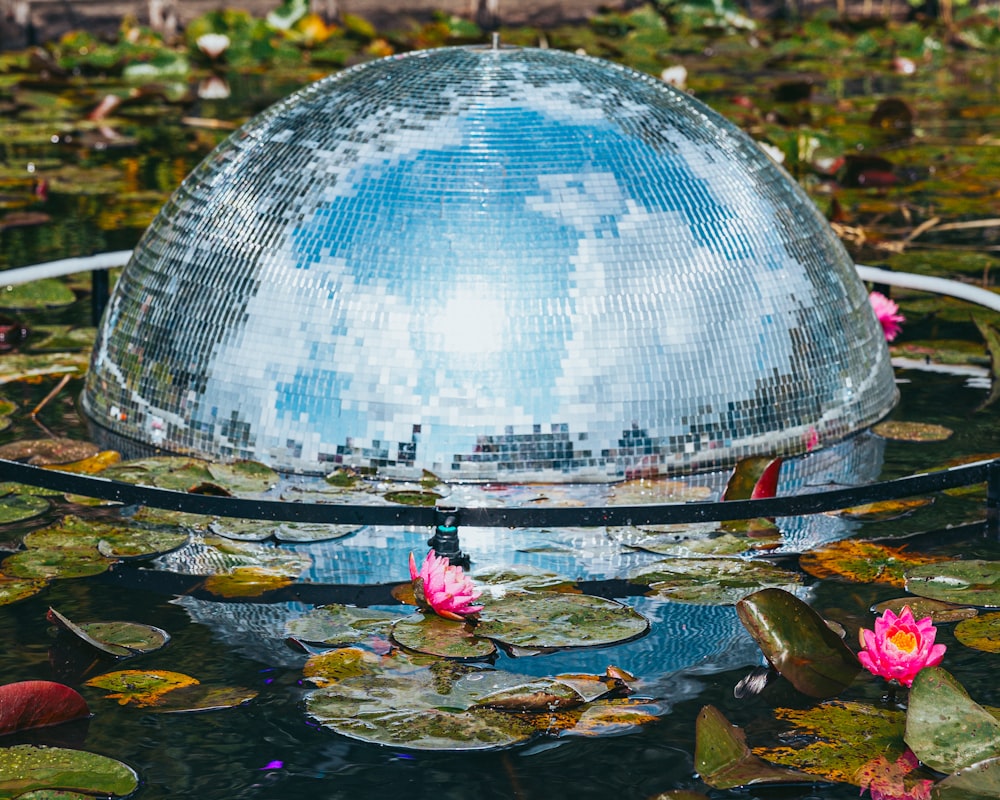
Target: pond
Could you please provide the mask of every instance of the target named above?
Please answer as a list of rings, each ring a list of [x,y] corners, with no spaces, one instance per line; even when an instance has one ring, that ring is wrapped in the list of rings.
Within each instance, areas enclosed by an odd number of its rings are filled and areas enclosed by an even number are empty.
[[[93,506],[77,495],[51,494],[40,514],[0,526],[4,554],[22,552],[27,534],[49,531],[68,515],[96,524],[190,535],[183,547],[138,559],[108,557],[111,534],[99,526],[73,535],[103,541],[99,574],[73,577],[59,563],[33,594],[0,609],[2,681],[55,680],[82,693],[91,718],[7,734],[0,745],[37,744],[80,749],[118,759],[138,774],[137,798],[276,798],[377,796],[517,798],[703,796],[856,798],[858,763],[795,765],[816,777],[729,790],[717,775],[698,775],[695,728],[708,705],[717,709],[773,761],[780,746],[803,747],[817,734],[790,724],[787,709],[807,711],[821,702],[777,677],[759,691],[736,690],[764,663],[761,647],[742,622],[733,602],[763,586],[780,586],[841,627],[855,653],[859,628],[872,629],[877,603],[906,596],[901,573],[923,560],[988,562],[985,583],[995,581],[1000,544],[985,526],[985,490],[934,493],[909,505],[775,519],[776,529],[710,528],[462,528],[458,533],[487,606],[500,607],[514,583],[614,601],[649,624],[593,646],[508,637],[496,654],[437,669],[413,655],[394,666],[425,681],[406,691],[365,664],[393,662],[387,629],[358,622],[328,662],[321,635],[303,625],[324,604],[355,606],[396,618],[413,611],[407,556],[424,557],[431,529],[418,526],[353,526],[315,543],[214,518],[168,517],[143,509]],[[683,65],[688,89],[772,147],[828,216],[858,262],[993,287],[1000,177],[993,122],[1000,111],[1000,60],[987,23],[972,17],[948,32],[927,22],[847,26],[824,19],[746,29],[734,10],[727,24],[677,5],[672,19],[646,8],[543,34],[550,46],[585,50],[652,72]],[[126,29],[114,46],[78,34],[38,54],[0,54],[0,268],[131,248],[175,185],[235,126],[286,94],[342,65],[399,49],[464,41],[477,32],[446,19],[405,35],[381,35],[356,21],[316,42],[260,33],[260,25],[234,13],[209,19],[236,42],[226,64],[187,48],[184,64],[145,31]],[[892,346],[901,398],[889,420],[925,426],[867,433],[783,465],[780,493],[886,480],[998,455],[1000,422],[993,386],[1000,316],[963,301],[893,288],[907,322]],[[43,440],[88,442],[88,431],[77,405],[92,329],[89,274],[60,279],[42,298],[10,289],[1,303],[13,337],[0,359],[1,396],[12,403],[0,441],[5,458],[27,459]],[[454,486],[264,477],[200,472],[170,461],[163,468],[110,466],[100,474],[173,488],[227,484],[243,496],[386,505],[398,489],[454,506],[567,507],[675,502],[719,497],[730,474],[697,475],[680,482],[641,480],[610,486]],[[567,674],[599,676],[616,692],[622,680],[604,675],[609,665],[630,674],[631,697],[586,703],[588,718],[541,713],[528,734],[520,728],[507,747],[462,749],[469,728],[441,747],[408,747],[377,726],[356,725],[350,704],[335,706],[353,691],[384,698],[405,728],[427,704],[457,716],[461,681],[485,676],[484,664],[531,679]],[[1000,706],[1000,691],[991,675],[1000,639],[996,623],[970,645],[954,620],[937,624],[946,668],[981,706]],[[171,638],[164,648],[116,660],[52,624],[49,608],[76,623],[127,620],[162,629]],[[110,698],[112,691],[87,682],[120,670],[167,671],[196,679],[207,694],[162,703]],[[835,697],[886,711],[886,682],[862,672]],[[727,553],[774,570],[762,578],[724,573]],[[318,677],[334,684],[332,723],[310,698]],[[9,486],[2,505],[15,509],[43,492]],[[663,559],[698,564],[668,586]],[[966,603],[987,620],[996,592]],[[506,41],[535,45],[539,31],[508,31]],[[0,768],[0,795],[17,796],[11,775]],[[860,746],[843,730],[841,757]],[[430,687],[453,689],[454,709]],[[560,606],[556,619],[586,613]],[[938,763],[928,780],[954,772]]]

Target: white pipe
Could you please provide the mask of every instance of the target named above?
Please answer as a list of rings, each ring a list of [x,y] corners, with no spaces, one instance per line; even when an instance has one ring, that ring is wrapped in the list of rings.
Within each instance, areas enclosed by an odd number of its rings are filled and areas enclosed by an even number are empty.
[[[862,265],[856,265],[858,275],[863,281],[890,285],[938,294],[948,295],[990,308],[1000,312],[1000,294],[976,287],[954,280],[885,270]]]
[[[122,266],[128,261],[132,254],[131,249],[98,254],[88,257],[70,258],[3,271],[0,271],[0,285],[13,286],[47,278],[59,277],[79,272],[107,269]]]

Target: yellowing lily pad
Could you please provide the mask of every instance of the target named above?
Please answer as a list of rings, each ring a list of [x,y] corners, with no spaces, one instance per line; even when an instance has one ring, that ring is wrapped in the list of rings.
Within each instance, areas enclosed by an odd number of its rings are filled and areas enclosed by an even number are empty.
[[[956,639],[964,645],[982,651],[994,653],[1000,653],[1000,612],[995,612],[963,620],[955,627],[954,632]]]
[[[917,442],[931,442],[944,441],[952,435],[952,430],[940,425],[929,423],[894,421],[886,421],[872,426],[872,432],[884,438],[900,441]]]
[[[87,686],[108,690],[107,699],[116,699],[122,705],[133,705],[144,707],[158,705],[163,694],[178,688],[198,684],[198,680],[185,674],[162,670],[123,670],[100,675],[85,682]]]
[[[433,614],[417,613],[398,620],[392,625],[391,634],[393,641],[406,649],[421,653],[455,659],[484,659],[493,656],[496,652],[495,644],[489,639],[477,636],[469,623],[448,620]]]
[[[748,560],[725,558],[703,559],[676,558],[659,561],[641,568],[630,575],[631,581],[648,584],[652,595],[673,601],[705,605],[732,605],[748,595],[765,587],[795,587],[801,580],[800,575],[762,560]]]
[[[326,686],[350,678],[373,674],[380,671],[381,664],[378,656],[370,651],[355,647],[340,647],[310,657],[303,668],[303,676],[318,687]]]
[[[887,583],[900,588],[904,587],[906,570],[917,565],[941,562],[942,558],[919,555],[907,552],[905,547],[891,547],[869,541],[846,539],[829,543],[804,553],[799,558],[800,566],[809,574],[822,579],[839,577],[858,583]]]
[[[984,607],[1000,607],[1000,562],[974,559],[929,564],[913,567],[905,573],[907,591],[922,596],[942,601]]]
[[[227,573],[208,576],[202,585],[205,590],[222,597],[230,598],[241,597],[258,597],[270,591],[278,590],[291,585],[295,582],[295,578],[282,571],[275,570],[264,567],[245,566],[236,568]]]
[[[0,606],[8,605],[35,595],[47,586],[49,581],[45,579],[38,579],[18,578],[0,574]]]
[[[68,463],[52,465],[48,468],[56,469],[60,471],[81,474],[96,474],[121,461],[121,453],[111,450],[106,450],[81,460]]]
[[[70,791],[93,796],[123,797],[133,793],[139,786],[138,776],[132,768],[114,759],[80,750],[22,744],[0,748],[0,794],[7,797],[25,797],[30,792]]]
[[[903,737],[905,716],[903,712],[849,701],[831,700],[814,707],[803,709],[775,708],[775,717],[794,726],[782,737],[795,744],[752,748],[755,754],[771,762],[834,781],[857,784],[857,775],[862,768],[878,757],[894,760],[906,752]]]
[[[593,596],[547,592],[510,592],[499,598],[491,598],[480,615],[475,631],[476,635],[493,639],[503,644],[520,648],[541,649],[599,646],[622,642],[644,635],[649,630],[649,622],[632,608],[612,600]]]
[[[837,515],[850,519],[867,522],[891,520],[906,516],[915,510],[933,503],[933,498],[906,498],[894,500],[883,501],[856,506],[840,510]]]

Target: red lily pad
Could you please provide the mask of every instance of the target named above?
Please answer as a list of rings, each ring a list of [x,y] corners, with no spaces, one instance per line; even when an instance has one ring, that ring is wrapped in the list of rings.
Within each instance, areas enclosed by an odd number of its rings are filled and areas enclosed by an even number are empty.
[[[28,729],[53,725],[90,716],[90,711],[84,698],[73,689],[60,683],[43,680],[30,680],[0,685],[0,735]]]

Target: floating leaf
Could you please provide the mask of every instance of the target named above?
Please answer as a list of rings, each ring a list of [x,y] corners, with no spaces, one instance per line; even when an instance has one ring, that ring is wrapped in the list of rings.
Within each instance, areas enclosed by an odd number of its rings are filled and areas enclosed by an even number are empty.
[[[13,442],[0,446],[0,458],[8,460],[19,461],[38,466],[75,462],[95,455],[100,451],[97,446],[89,442],[63,438],[54,439],[26,440]]]
[[[35,595],[48,585],[48,579],[28,579],[11,577],[0,573],[0,606],[8,605]]]
[[[28,793],[50,790],[76,791],[89,795],[124,797],[135,791],[139,785],[138,776],[130,767],[116,760],[100,755],[83,751],[52,747],[40,747],[25,744],[0,748],[0,792],[5,796],[24,796]]]
[[[869,522],[896,519],[907,515],[918,508],[924,507],[933,503],[933,498],[905,498],[895,500],[883,501],[856,506],[840,510],[836,515],[855,520]]]
[[[288,522],[279,524],[274,533],[275,540],[280,542],[297,543],[306,543],[328,541],[343,538],[355,533],[361,529],[358,525],[344,524],[300,523]]]
[[[1000,612],[995,612],[964,620],[955,627],[954,632],[956,639],[964,645],[975,649],[993,653],[1000,653]]]
[[[834,696],[850,685],[861,668],[857,658],[841,639],[810,606],[788,592],[775,588],[762,590],[739,601],[735,606],[740,620],[757,643],[769,663],[801,692],[810,696],[822,698]]]
[[[719,531],[713,523],[703,526],[673,526],[674,530],[659,530],[647,532],[640,536],[630,536],[628,541],[622,542],[629,547],[661,555],[667,555],[685,558],[724,557],[738,555],[762,547],[766,548],[780,541],[780,533],[775,527],[772,537],[754,537]]]
[[[75,294],[68,288],[64,282],[56,278],[43,278],[18,285],[10,285],[0,288],[0,308],[13,309],[41,309],[72,305],[76,300]]]
[[[972,699],[958,681],[942,667],[926,667],[917,674],[910,689],[905,734],[906,742],[920,760],[933,769],[946,773],[952,773],[987,759],[1000,757],[1000,721]]]
[[[198,680],[184,674],[170,671],[123,670],[104,674],[86,681],[85,685],[107,690],[111,692],[104,697],[108,699],[117,699],[121,705],[131,704],[141,707],[153,706],[159,704],[162,695],[178,688],[198,684]]]
[[[184,491],[199,484],[213,481],[210,462],[196,459],[174,456],[162,456],[123,462],[116,466],[105,470],[102,475],[109,478],[126,482],[159,487],[173,490]]]
[[[957,621],[974,617],[979,613],[978,609],[915,596],[910,596],[885,601],[875,605],[871,609],[875,614],[880,615],[888,608],[898,615],[904,606],[909,606],[915,619],[919,620],[929,616],[935,624]]]
[[[273,537],[277,524],[272,521],[236,518],[228,518],[214,519],[208,524],[208,530],[212,533],[219,536],[240,541],[264,541]]]
[[[572,686],[557,679],[547,678],[539,678],[517,686],[505,688],[482,697],[476,701],[475,706],[516,713],[535,713],[567,708],[576,708],[588,701]],[[603,695],[614,691],[615,687],[598,681],[604,689]]]
[[[547,719],[536,721],[536,727],[547,733],[557,733],[561,736],[567,735],[578,736],[600,736],[619,735],[632,732],[640,726],[655,722],[663,715],[663,709],[655,704],[637,699],[615,699],[613,700],[597,700],[583,707],[564,711],[558,715],[548,715]],[[545,728],[541,729],[541,724],[545,724]]]
[[[61,352],[44,354],[6,354],[0,361],[0,385],[16,381],[33,380],[44,376],[70,375],[84,376],[89,366],[89,353],[84,352],[70,353]],[[84,455],[76,455],[64,459],[70,461],[85,457]],[[92,450],[96,453],[96,446],[92,446]],[[10,458],[10,456],[0,456],[4,458]],[[78,446],[85,443],[77,442]]]
[[[392,623],[400,619],[401,614],[336,604],[331,604],[312,609],[302,616],[288,621],[285,626],[285,635],[307,642],[327,644],[334,647],[354,644],[363,640],[372,635],[379,635],[388,637]]]
[[[259,462],[247,460],[240,460],[230,463],[209,463],[206,468],[216,482],[221,484],[234,493],[264,493],[279,481],[278,473],[266,465]]]
[[[0,562],[0,571],[9,577],[26,579],[34,581],[46,581],[56,579],[68,579],[93,576],[103,573],[110,568],[112,561],[104,557],[97,550],[83,549],[41,549],[33,548],[12,554]]]
[[[68,463],[61,464],[47,465],[48,468],[60,471],[81,474],[96,474],[121,461],[121,453],[111,450],[106,450],[84,459]]]
[[[572,579],[528,565],[520,564],[511,564],[502,566],[478,570],[471,575],[477,584],[503,587],[503,591],[579,591]],[[400,601],[414,604],[412,597],[409,601]],[[411,584],[403,584],[404,589]]]
[[[208,576],[202,585],[205,590],[221,597],[231,598],[240,597],[258,597],[270,591],[275,591],[291,585],[295,582],[295,577],[289,576],[286,572],[265,567],[244,566],[236,568],[227,573]]]
[[[434,506],[438,500],[443,496],[435,492],[423,490],[400,490],[385,493],[384,497],[387,501],[410,506]]]
[[[156,701],[149,710],[159,713],[177,713],[211,711],[237,707],[245,705],[257,697],[258,691],[240,687],[209,686],[198,684],[176,688],[157,696]]]
[[[485,659],[495,654],[496,650],[494,643],[488,639],[476,635],[469,623],[448,620],[433,614],[417,613],[398,620],[392,625],[391,634],[393,641],[407,649],[426,654],[455,659]]]
[[[81,518],[74,515],[66,515],[55,525],[35,530],[25,535],[23,541],[26,547],[33,549],[95,550],[106,558],[121,559],[132,559],[147,558],[171,552],[187,543],[190,537],[186,532],[166,529],[144,528]]]
[[[0,497],[0,525],[21,521],[32,518],[41,514],[48,510],[50,504],[45,498],[29,494],[8,494]]]
[[[947,602],[985,607],[1000,607],[1000,562],[970,559],[937,563],[914,567],[906,572],[906,590],[918,595]]]
[[[377,674],[382,671],[382,664],[378,656],[370,651],[355,647],[339,647],[339,648],[315,655],[310,657],[303,668],[303,674],[309,681],[317,686],[325,686],[354,677]]]
[[[874,796],[901,798],[927,798],[934,780],[928,771],[920,768],[919,759],[907,748],[895,761],[890,761],[883,755],[879,755],[861,767],[855,774],[855,781],[863,791],[870,790]]]
[[[1000,798],[1000,757],[983,760],[966,768],[960,769],[936,784],[932,796],[937,800],[986,800],[986,798]]]
[[[717,789],[729,789],[756,784],[785,783],[811,783],[815,781],[815,777],[770,764],[752,753],[746,743],[744,731],[730,723],[716,707],[707,704],[701,710],[696,720],[695,735],[695,769],[706,784]]]
[[[91,349],[96,336],[96,327],[71,327],[67,325],[33,325],[32,330],[32,336],[27,348],[30,352],[51,351],[65,351],[77,349]]]
[[[905,585],[904,572],[913,566],[940,562],[943,558],[907,553],[905,547],[891,547],[864,540],[845,539],[825,544],[802,554],[799,559],[800,567],[814,577],[825,579],[832,577],[841,577],[857,583],[886,583],[901,588]]]
[[[884,438],[901,441],[918,442],[927,442],[944,441],[952,435],[952,430],[938,424],[898,421],[885,421],[872,426],[872,432]]]
[[[60,683],[42,680],[30,680],[0,685],[0,735],[28,729],[53,725],[90,716],[90,711],[83,697],[73,689]]]
[[[682,481],[655,479],[636,479],[617,484],[610,488],[608,501],[609,505],[638,505],[656,503],[674,503],[699,501],[709,499],[713,493],[710,486],[692,484]]]
[[[480,613],[475,635],[490,638],[509,646],[542,649],[600,646],[626,641],[645,634],[649,627],[649,622],[632,608],[612,600],[592,596],[547,592],[510,592],[499,598],[492,598]]]
[[[169,635],[161,629],[143,624],[123,621],[82,623],[76,624],[52,608],[48,608],[47,619],[54,624],[76,636],[89,645],[117,658],[122,658],[152,652],[161,648],[169,641]]]
[[[795,745],[781,745],[777,747],[754,747],[754,753],[768,760],[834,781],[858,784],[860,770],[879,757],[895,760],[905,752],[903,734],[905,714],[899,711],[854,702],[831,700],[811,708],[801,709],[779,708],[774,712],[777,719],[790,723],[794,727],[780,738],[793,741]]]
[[[800,574],[783,569],[763,560],[747,560],[723,558],[707,559],[694,559],[677,558],[656,562],[640,569],[630,575],[630,580],[648,584],[652,593],[659,597],[680,602],[709,605],[730,605],[763,587],[793,587],[801,581]]]

